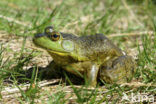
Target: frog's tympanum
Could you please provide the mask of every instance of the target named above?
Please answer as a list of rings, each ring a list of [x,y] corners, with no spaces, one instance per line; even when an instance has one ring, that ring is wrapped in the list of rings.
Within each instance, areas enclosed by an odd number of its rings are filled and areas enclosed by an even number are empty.
[[[126,82],[132,77],[135,69],[135,63],[131,56],[127,55],[111,42],[107,37],[102,34],[99,34],[84,36],[79,37],[72,34],[68,34],[56,31],[50,26],[45,29],[44,33],[36,34],[34,37],[33,41],[35,45],[44,49],[52,56],[53,60],[50,66],[50,71],[46,71],[55,74],[53,73],[57,71],[57,68],[62,68],[62,70],[65,70],[69,72],[78,76],[85,77],[90,86],[96,86],[98,78],[106,83],[118,83],[118,84]]]

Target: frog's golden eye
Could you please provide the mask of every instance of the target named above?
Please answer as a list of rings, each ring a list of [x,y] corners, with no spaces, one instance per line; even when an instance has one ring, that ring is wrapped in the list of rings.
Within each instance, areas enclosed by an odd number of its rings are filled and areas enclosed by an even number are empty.
[[[52,26],[49,26],[45,28],[45,33],[49,35],[51,35],[53,31],[54,31]]]
[[[52,32],[51,37],[52,40],[55,41],[59,40],[60,38],[60,33],[56,32]]]

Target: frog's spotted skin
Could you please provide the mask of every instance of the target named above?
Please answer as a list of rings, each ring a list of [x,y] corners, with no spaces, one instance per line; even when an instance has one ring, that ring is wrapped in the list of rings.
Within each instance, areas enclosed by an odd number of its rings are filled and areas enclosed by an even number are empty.
[[[57,71],[57,67],[61,67],[62,69],[74,74],[78,76],[87,76],[87,80],[90,85],[95,87],[97,83],[97,79],[100,79],[107,83],[121,83],[125,82],[132,77],[135,69],[135,63],[131,57],[125,54],[117,47],[106,37],[102,34],[98,34],[86,36],[78,37],[72,34],[67,34],[59,32],[54,31],[52,27],[47,27],[49,28],[46,28],[44,33],[39,34],[35,35],[33,41],[37,46],[45,49],[52,56],[53,60],[53,65],[50,65],[49,71],[46,72],[53,72]]]

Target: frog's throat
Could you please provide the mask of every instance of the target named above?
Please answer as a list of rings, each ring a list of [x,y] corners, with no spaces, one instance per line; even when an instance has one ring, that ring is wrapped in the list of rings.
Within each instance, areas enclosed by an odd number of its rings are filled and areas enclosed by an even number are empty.
[[[48,53],[53,57],[54,54],[56,54],[60,56],[70,56],[74,59],[78,61],[86,61],[90,60],[86,57],[81,57],[74,52],[61,52],[57,51],[47,50]]]

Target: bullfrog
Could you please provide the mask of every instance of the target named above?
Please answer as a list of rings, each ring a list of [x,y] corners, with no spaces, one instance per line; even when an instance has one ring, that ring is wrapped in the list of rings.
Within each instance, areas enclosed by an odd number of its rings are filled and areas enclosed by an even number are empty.
[[[130,80],[132,77],[135,71],[135,62],[131,56],[129,56],[119,48],[112,43],[112,41],[102,34],[88,35],[82,36],[78,36],[71,34],[56,31],[52,26],[47,26],[49,27],[46,27],[43,33],[38,33],[34,35],[33,41],[35,45],[47,51],[53,59],[53,60],[49,66],[49,69],[47,69],[47,75],[53,74],[57,73],[58,68],[61,68],[61,70],[65,70],[70,73],[76,75],[76,76],[85,78],[87,82],[90,86],[96,86],[97,84],[97,80],[101,80],[105,83],[124,83]]]

